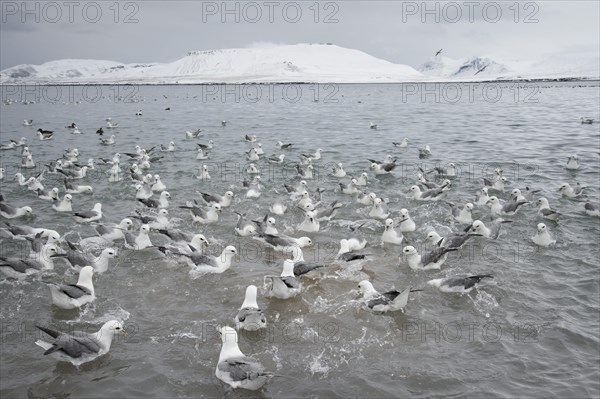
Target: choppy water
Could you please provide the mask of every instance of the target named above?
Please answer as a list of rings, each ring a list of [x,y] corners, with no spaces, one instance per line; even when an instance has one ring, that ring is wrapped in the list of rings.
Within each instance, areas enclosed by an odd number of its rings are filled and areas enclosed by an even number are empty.
[[[310,190],[325,187],[324,204],[337,199],[347,204],[333,221],[311,236],[318,245],[305,249],[306,260],[316,259],[329,265],[322,280],[305,282],[303,296],[284,301],[258,297],[269,321],[267,333],[241,335],[240,350],[259,359],[279,376],[253,395],[270,397],[599,397],[599,220],[583,213],[584,201],[599,202],[599,124],[580,125],[579,116],[599,117],[600,91],[597,83],[538,84],[519,88],[509,83],[500,85],[422,86],[393,85],[289,86],[209,86],[118,88],[106,86],[95,87],[105,98],[77,103],[81,89],[3,88],[3,99],[30,100],[36,93],[42,96],[41,103],[3,105],[0,126],[1,142],[27,136],[35,161],[42,165],[59,156],[65,148],[78,147],[81,159],[111,157],[114,152],[132,152],[136,143],[147,147],[174,140],[178,150],[152,166],[151,172],[160,174],[173,198],[170,212],[178,228],[203,232],[215,246],[235,244],[242,256],[227,273],[190,280],[187,266],[164,258],[157,250],[123,251],[106,274],[94,278],[98,300],[80,313],[51,307],[46,283],[77,280],[60,260],[54,272],[20,282],[0,280],[1,397],[247,397],[249,392],[229,392],[213,374],[221,346],[213,326],[232,323],[248,283],[262,287],[264,274],[280,273],[283,258],[253,240],[234,236],[235,210],[262,218],[273,199],[284,196],[283,182],[295,181],[292,166],[273,168],[259,161],[266,189],[258,200],[245,200],[241,184],[248,145],[240,140],[244,134],[257,134],[267,155],[279,154],[277,140],[296,144],[286,158],[295,162],[299,153],[325,149]],[[497,242],[477,238],[459,254],[451,254],[441,271],[415,272],[397,260],[401,247],[379,247],[382,223],[368,224],[360,234],[369,240],[372,257],[361,270],[346,270],[332,262],[339,239],[355,235],[344,226],[350,221],[367,218],[368,209],[352,203],[352,197],[339,193],[336,179],[327,175],[332,164],[342,162],[349,174],[359,174],[368,168],[367,158],[382,159],[387,153],[397,156],[401,166],[390,176],[370,177],[369,190],[388,198],[395,217],[401,207],[409,209],[419,228],[405,237],[419,249],[429,229],[452,225],[445,203],[423,203],[405,197],[417,167],[456,162],[461,170],[447,199],[458,204],[473,200],[483,176],[502,166],[512,188],[537,187],[564,216],[558,223],[545,221],[558,243],[540,250],[529,241],[540,221],[533,205],[523,209]],[[60,329],[96,329],[104,320],[122,319],[131,335],[116,340],[109,354],[78,369],[42,356],[33,323],[47,324]],[[491,272],[495,277],[493,284],[464,296],[443,294],[430,288],[413,296],[404,314],[374,315],[362,307],[356,292],[357,282],[368,277],[379,290],[424,286],[427,280],[460,272],[472,273]],[[53,228],[75,240],[94,234],[91,227],[79,225],[10,180],[20,165],[17,150],[0,152],[7,176],[2,183],[2,194],[11,202],[27,203],[36,209],[36,219],[19,222]],[[93,171],[82,181],[95,187],[94,196],[74,195],[74,210],[88,210],[98,201],[103,203],[107,222],[117,222],[137,208],[130,182],[108,183],[107,167]],[[175,207],[193,198],[198,189],[218,193],[231,189],[237,194],[234,204],[223,212],[220,224],[204,228],[192,225],[189,212]],[[216,145],[208,161],[213,180],[203,183],[191,175],[202,162],[195,159],[195,140],[184,139],[184,130],[205,129],[201,142],[213,139]],[[115,146],[100,146],[95,132],[109,115],[119,124]],[[562,199],[557,191],[562,181],[590,186],[584,198]],[[291,235],[302,219],[300,211],[290,211],[278,219],[279,229]],[[2,237],[2,254],[22,254],[23,244]],[[56,131],[54,141],[38,142],[33,132],[39,127]],[[577,153],[583,168],[574,173],[565,169],[566,156]],[[434,156],[419,161],[417,147],[430,144]],[[413,141],[407,150],[396,149],[390,144],[407,136]],[[64,126],[74,120],[85,134],[73,136]],[[473,217],[487,219],[490,209],[477,206]],[[48,174],[44,185],[62,187],[58,178]],[[34,119],[34,127],[22,127],[22,119]],[[136,102],[114,101],[114,93]],[[166,242],[163,236],[151,235],[154,243]],[[456,101],[453,92],[458,86],[463,94]],[[96,91],[86,92],[87,99],[96,99]],[[378,130],[368,129],[371,121],[378,123]]]

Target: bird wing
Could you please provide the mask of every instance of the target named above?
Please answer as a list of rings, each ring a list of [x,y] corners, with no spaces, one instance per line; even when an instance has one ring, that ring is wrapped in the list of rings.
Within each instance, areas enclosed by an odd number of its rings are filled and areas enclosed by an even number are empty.
[[[88,219],[97,216],[97,212],[95,211],[84,211],[80,212],[75,212],[74,215],[84,219]]]
[[[294,270],[293,271],[295,276],[300,276],[309,272],[316,269],[324,267],[326,265],[321,264],[302,262],[296,262],[294,266]]]
[[[265,375],[263,367],[255,358],[245,357],[230,358],[219,363],[217,367],[220,370],[229,374],[230,378],[234,381],[254,380]]]
[[[194,252],[189,255],[184,255],[189,257],[195,265],[206,265],[214,267],[218,267],[219,266],[217,262],[215,257],[211,255],[205,254],[201,252]]]
[[[257,315],[262,315],[263,311],[259,308],[244,308],[240,309],[236,317],[240,322],[244,322],[248,316]]]
[[[37,326],[38,328],[54,338],[53,346],[44,352],[44,356],[60,350],[67,354],[69,357],[77,358],[84,354],[91,354],[98,353],[102,348],[101,344],[96,338],[89,334],[82,332],[74,332],[71,334],[67,334],[49,329],[41,326]]]
[[[70,285],[64,285],[56,286],[61,292],[73,299],[78,299],[86,295],[91,295],[91,290],[85,287],[74,284]]]
[[[221,200],[221,198],[215,195],[207,193],[201,192],[198,193],[202,196],[202,197],[204,201],[210,204],[211,203],[219,203]]]
[[[300,285],[296,277],[292,276],[286,276],[284,277],[280,277],[280,279],[287,287],[291,289],[300,288]]]
[[[294,243],[290,240],[283,237],[273,235],[269,234],[265,234],[262,236],[266,243],[271,245],[274,247],[285,247],[289,246]]]
[[[42,270],[43,267],[42,264],[32,259],[7,258],[0,257],[0,266],[6,266],[10,267],[16,271],[20,273],[26,273],[26,270],[31,269]]]
[[[3,202],[0,202],[0,211],[1,211],[8,214],[12,214],[16,213],[16,208],[10,205]]]
[[[96,231],[100,236],[111,233],[113,229],[111,228],[109,228],[101,224],[98,225],[94,227]]]
[[[157,208],[159,204],[159,201],[156,200],[151,198],[146,199],[140,198],[137,199],[137,200],[147,206],[151,208]]]
[[[389,172],[393,170],[397,165],[394,163],[386,163],[388,164],[383,164],[382,167],[385,171]]]

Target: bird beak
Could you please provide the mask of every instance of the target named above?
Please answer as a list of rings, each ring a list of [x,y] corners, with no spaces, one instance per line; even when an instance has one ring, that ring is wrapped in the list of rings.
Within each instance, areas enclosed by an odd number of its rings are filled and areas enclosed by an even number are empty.
[[[123,330],[120,332],[120,336],[121,335],[125,337],[127,337],[129,335],[127,331]]]
[[[469,225],[465,230],[464,228],[464,232],[468,232],[467,233],[472,230],[472,225]]]

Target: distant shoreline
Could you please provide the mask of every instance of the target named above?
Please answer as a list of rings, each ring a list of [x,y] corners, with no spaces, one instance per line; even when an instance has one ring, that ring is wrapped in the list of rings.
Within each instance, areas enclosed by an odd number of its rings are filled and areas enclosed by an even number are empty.
[[[190,82],[158,82],[154,83],[144,82],[68,82],[26,82],[22,83],[14,82],[0,82],[0,86],[93,86],[189,86],[237,85],[330,85],[334,84],[339,85],[386,85],[395,84],[399,85],[404,84],[475,84],[498,83],[554,83],[571,82],[600,83],[600,78],[590,78],[578,77],[576,78],[531,78],[509,79],[464,80],[436,80],[414,81],[392,82],[337,82],[333,81],[329,82],[305,81],[276,81],[254,82],[225,82],[221,81],[211,82],[200,82],[196,83]]]

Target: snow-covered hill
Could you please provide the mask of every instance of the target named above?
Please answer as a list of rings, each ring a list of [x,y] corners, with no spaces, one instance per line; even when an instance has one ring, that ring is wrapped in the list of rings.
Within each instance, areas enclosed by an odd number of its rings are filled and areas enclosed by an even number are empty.
[[[476,57],[460,60],[456,60],[444,56],[432,57],[417,70],[407,65],[391,63],[357,50],[340,47],[332,44],[299,44],[293,45],[268,46],[260,48],[242,48],[191,52],[182,58],[169,63],[125,64],[113,61],[68,59],[49,62],[39,65],[20,65],[0,71],[0,84],[112,84],[139,83],[143,84],[196,83],[292,83],[297,82],[334,83],[382,83],[436,81],[468,81],[506,79],[600,78],[600,58],[597,53],[578,56],[566,54],[546,58],[536,61],[501,60],[494,57]]]
[[[244,48],[190,52],[187,56],[170,63],[158,64],[123,64],[111,61],[81,60],[63,60],[50,62],[39,65],[19,65],[0,72],[0,83],[155,83],[239,83],[262,82],[327,82],[348,83],[397,82],[421,80],[423,75],[410,66],[393,63],[373,57],[363,52],[328,44],[299,44],[260,48]]]
[[[460,81],[468,80],[507,79],[548,79],[573,78],[600,79],[600,56],[596,54],[587,54],[574,57],[570,55],[544,57],[541,61],[532,61],[505,60],[487,57],[474,57],[466,59],[458,60],[443,56],[432,57],[417,69],[430,79]]]

